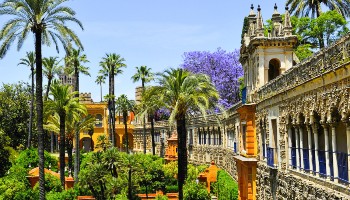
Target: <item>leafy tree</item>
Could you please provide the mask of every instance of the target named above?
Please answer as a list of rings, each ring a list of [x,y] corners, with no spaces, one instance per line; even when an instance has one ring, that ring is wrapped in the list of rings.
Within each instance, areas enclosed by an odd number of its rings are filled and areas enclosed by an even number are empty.
[[[123,94],[121,96],[117,98],[116,103],[116,110],[122,113],[123,117],[123,121],[125,129],[125,133],[124,133],[126,137],[126,151],[129,155],[129,140],[128,135],[127,128],[128,112],[133,112],[135,104],[136,103],[132,100],[128,100],[127,96]]]
[[[220,95],[220,104],[227,108],[234,104],[240,100],[239,93],[239,85],[238,78],[243,75],[243,69],[239,61],[239,50],[235,50],[234,52],[227,52],[219,48],[218,48],[216,52],[200,51],[188,52],[184,53],[184,60],[182,66],[185,69],[194,73],[202,73],[208,75],[218,91]]]
[[[59,116],[60,134],[60,177],[63,188],[64,186],[65,178],[64,174],[65,166],[65,140],[66,126],[65,126],[67,114],[71,111],[73,116],[80,113],[84,113],[85,109],[79,103],[79,99],[75,97],[75,92],[71,92],[71,86],[67,85],[62,85],[58,83],[54,83],[51,88],[51,93],[52,98],[47,101],[45,105],[45,111],[48,115],[56,113]]]
[[[153,80],[154,76],[152,72],[151,73],[151,68],[149,68],[146,66],[139,66],[141,67],[136,67],[137,72],[131,77],[134,83],[141,80],[142,88],[142,92],[146,91],[145,90],[145,83],[147,83]],[[144,114],[143,119],[143,151],[145,155],[146,153],[146,117]],[[154,148],[154,132],[152,135],[152,144],[153,156],[155,152],[153,150]]]
[[[0,48],[0,58],[4,57],[11,44],[17,39],[17,51],[21,48],[29,33],[32,32],[34,36],[36,61],[36,99],[37,121],[37,129],[39,137],[38,141],[39,145],[38,149],[39,153],[40,165],[39,164],[40,172],[39,180],[40,184],[40,199],[45,199],[44,182],[44,147],[43,140],[44,136],[43,129],[43,112],[42,89],[42,44],[49,46],[53,41],[58,52],[58,42],[61,42],[65,46],[71,40],[80,47],[82,46],[80,41],[75,33],[68,27],[66,22],[75,22],[83,29],[81,22],[75,18],[75,13],[71,8],[61,5],[68,0],[55,0],[51,1],[43,0],[32,1],[22,0],[7,0],[0,4],[0,15],[8,15],[11,17],[0,30],[0,41],[2,41]]]
[[[0,90],[0,127],[3,131],[9,138],[9,142],[8,146],[12,147],[16,149],[26,146],[28,133],[27,124],[30,117],[30,112],[28,103],[30,102],[30,86],[24,83],[19,82],[15,84],[3,84]]]
[[[219,98],[219,94],[214,85],[210,81],[209,77],[203,74],[195,74],[183,69],[171,69],[166,71],[158,77],[159,86],[151,87],[148,93],[149,97],[156,95],[159,97],[161,103],[160,107],[164,107],[170,110],[171,114],[169,119],[171,123],[176,120],[177,131],[178,135],[178,175],[179,199],[183,200],[183,187],[187,174],[187,141],[186,120],[186,116],[189,112],[198,114],[200,113],[204,116],[206,116],[209,108],[216,106],[216,102]]]
[[[100,100],[102,103],[102,84],[106,83],[105,82],[106,77],[102,76],[103,75],[98,75],[95,82],[96,83],[100,86],[100,90],[101,100]]]
[[[30,116],[29,126],[28,131],[29,129],[28,135],[28,139],[27,148],[30,148],[31,146],[32,134],[33,121],[34,111],[34,85],[35,87],[34,80],[34,76],[35,58],[35,53],[31,51],[32,52],[26,52],[26,56],[25,58],[21,58],[19,63],[17,64],[20,65],[25,65],[29,67],[30,67],[31,73],[31,91]]]
[[[109,89],[108,104],[109,114],[110,112],[109,118],[110,134],[110,138],[112,141],[113,146],[116,146],[115,135],[115,105],[114,86],[115,88],[114,80],[114,76],[115,76],[122,73],[123,72],[121,68],[126,66],[125,61],[126,60],[119,55],[119,54],[112,53],[110,54],[106,54],[106,57],[103,57],[101,63],[100,61],[100,65],[102,68],[99,72],[102,76],[107,77],[108,75],[109,79]]]

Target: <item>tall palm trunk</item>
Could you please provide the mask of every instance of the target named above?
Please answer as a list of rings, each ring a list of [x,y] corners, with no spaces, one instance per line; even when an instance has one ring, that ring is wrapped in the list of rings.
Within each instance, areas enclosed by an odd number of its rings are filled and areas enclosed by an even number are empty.
[[[102,102],[102,83],[100,83],[100,98],[101,98],[100,102]]]
[[[54,132],[51,131],[50,138],[51,138],[50,141],[51,139],[50,143],[51,141],[50,150],[52,154],[54,151]]]
[[[38,144],[39,166],[39,196],[40,200],[44,200],[45,198],[45,187],[44,160],[44,146],[43,117],[43,113],[42,80],[42,48],[41,44],[42,44],[41,40],[42,34],[40,30],[36,30],[35,35],[35,41],[36,63],[36,101],[37,107],[36,105],[37,115],[37,122],[38,140]]]
[[[60,161],[60,178],[63,189],[65,185],[65,113],[63,112],[59,114],[60,120],[60,141],[59,145],[60,149],[59,159]]]
[[[186,125],[185,120],[185,116],[180,114],[177,118],[177,123],[178,143],[178,182],[179,196],[179,200],[183,200],[183,185],[184,185],[187,174],[187,163],[188,165],[187,156],[187,145],[186,147],[187,142]]]
[[[47,100],[50,88],[52,80],[52,77],[48,77],[48,84],[46,89],[45,98],[45,102]]]
[[[112,109],[111,115],[112,113],[112,120],[111,118],[112,126],[112,143],[114,147],[116,146],[115,135],[115,105],[114,88],[114,71],[115,67],[113,64],[111,67],[111,92],[112,98],[111,103],[112,107],[111,111]]]
[[[154,156],[155,154],[155,145],[154,130],[154,115],[153,112],[150,116],[151,124],[151,131],[152,145],[152,152]]]
[[[108,125],[109,131],[108,129],[109,133],[109,140],[112,141],[112,103],[111,96],[112,92],[111,91],[112,87],[111,82],[112,84],[111,77],[111,72],[109,72],[109,91],[108,106],[109,115],[108,116]]]
[[[126,149],[128,155],[129,153],[129,141],[127,129],[127,112],[124,112],[123,110],[123,117],[125,130],[126,142]]]
[[[143,120],[143,151],[145,155],[146,153],[146,118],[144,115]],[[142,92],[144,92],[144,82],[142,79]]]
[[[30,148],[31,147],[32,133],[33,118],[34,102],[34,68],[35,67],[31,66],[31,95],[30,112],[30,117],[29,126],[28,139],[27,148]]]
[[[72,138],[67,138],[66,143],[67,150],[68,156],[68,169],[71,173],[71,171],[73,167],[72,164],[73,166],[73,156],[72,158],[73,154],[72,152],[73,148],[73,142]]]
[[[79,146],[80,134],[77,128],[76,127],[75,134],[75,154],[74,171],[74,177],[75,183],[78,183],[78,177],[80,169],[80,151]],[[79,100],[79,76],[78,63],[74,63],[75,69],[75,77],[76,79],[75,88],[74,90],[78,93],[74,96],[77,97]]]

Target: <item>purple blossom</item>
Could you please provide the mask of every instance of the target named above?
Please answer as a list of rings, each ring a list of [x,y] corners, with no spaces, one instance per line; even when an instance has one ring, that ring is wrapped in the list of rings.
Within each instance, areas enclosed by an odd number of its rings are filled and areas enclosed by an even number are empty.
[[[239,83],[238,79],[243,75],[243,70],[241,65],[239,61],[239,50],[235,50],[232,52],[227,52],[219,47],[216,52],[201,51],[185,52],[183,58],[184,56],[184,61],[181,66],[186,69],[194,73],[203,73],[208,75],[220,94],[220,98],[219,103],[226,108],[231,106],[240,100],[239,93]]]

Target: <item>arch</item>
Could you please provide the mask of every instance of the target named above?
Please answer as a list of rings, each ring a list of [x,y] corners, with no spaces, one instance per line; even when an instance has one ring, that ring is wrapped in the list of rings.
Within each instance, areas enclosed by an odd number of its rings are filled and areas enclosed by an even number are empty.
[[[279,60],[275,58],[269,61],[268,76],[268,81],[270,81],[274,79],[281,74],[281,72],[280,68],[281,64]]]
[[[91,146],[93,151],[94,147],[94,141],[89,137],[84,137],[80,139],[79,143],[80,149],[82,149],[87,152],[91,151]]]

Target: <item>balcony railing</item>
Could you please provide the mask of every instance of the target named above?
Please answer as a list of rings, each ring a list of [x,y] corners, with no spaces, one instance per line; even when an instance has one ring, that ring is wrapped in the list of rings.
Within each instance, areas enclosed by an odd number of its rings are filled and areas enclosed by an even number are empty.
[[[275,162],[278,159],[275,159],[276,152],[275,151],[276,149],[275,148],[267,147],[267,164],[269,167],[276,168],[277,166]]]

